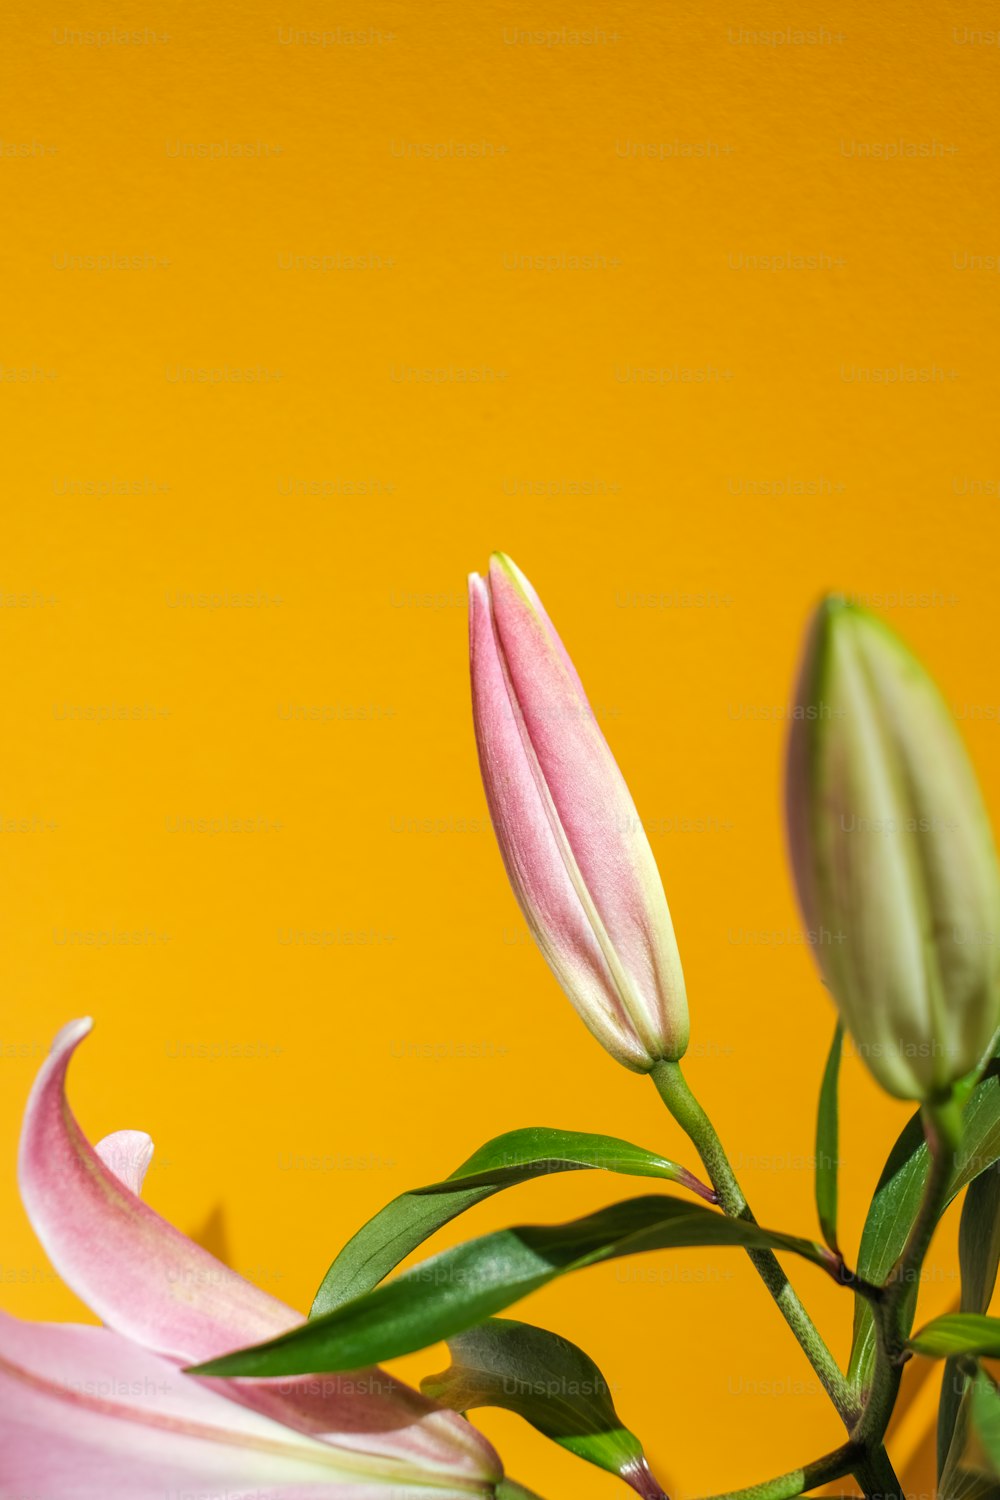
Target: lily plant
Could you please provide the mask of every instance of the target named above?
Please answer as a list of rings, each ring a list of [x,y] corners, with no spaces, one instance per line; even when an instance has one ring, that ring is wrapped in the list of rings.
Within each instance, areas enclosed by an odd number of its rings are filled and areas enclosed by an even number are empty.
[[[23,1203],[53,1264],[104,1327],[35,1324],[0,1315],[0,1500],[27,1493],[51,1500],[151,1500],[173,1490],[257,1500],[539,1499],[513,1481],[467,1414],[486,1406],[507,1408],[579,1459],[610,1472],[647,1500],[665,1500],[640,1439],[617,1414],[604,1373],[565,1334],[499,1315],[553,1280],[613,1259],[694,1246],[746,1252],[823,1386],[845,1431],[840,1445],[731,1496],[785,1500],[851,1475],[870,1500],[904,1500],[884,1438],[912,1356],[944,1360],[938,1428],[939,1493],[948,1500],[994,1500],[1000,1486],[1000,1393],[985,1361],[1000,1356],[1000,1321],[988,1312],[1000,1262],[1000,868],[977,779],[945,703],[923,666],[883,622],[836,595],[819,604],[806,638],[792,712],[786,775],[787,832],[794,876],[806,928],[837,932],[838,943],[811,945],[838,1015],[822,1078],[815,1130],[817,1236],[758,1225],[718,1135],[681,1069],[690,1033],[684,975],[661,877],[633,801],[571,660],[531,583],[503,554],[469,582],[473,720],[486,799],[512,889],[548,966],[592,1035],[615,1061],[651,1082],[698,1156],[703,1174],[615,1136],[522,1125],[478,1148],[451,1174],[396,1197],[335,1254],[306,1319],[238,1276],[159,1217],[140,1197],[153,1146],[146,1135],[125,1130],[91,1146],[65,1098],[66,1067],[91,1024],[73,1021],[58,1036],[28,1102],[19,1160]],[[855,1254],[846,1256],[838,1235],[838,1092],[845,1029],[879,1086],[917,1109],[889,1153]],[[463,1242],[400,1270],[440,1228],[486,1199],[546,1173],[584,1170],[644,1180],[647,1191],[565,1224],[520,1224]],[[961,1308],[915,1329],[920,1271],[942,1215],[960,1194]],[[837,1363],[791,1283],[796,1258],[820,1266],[842,1288],[854,1335],[847,1369]],[[379,1366],[445,1340],[452,1363],[413,1391]]]

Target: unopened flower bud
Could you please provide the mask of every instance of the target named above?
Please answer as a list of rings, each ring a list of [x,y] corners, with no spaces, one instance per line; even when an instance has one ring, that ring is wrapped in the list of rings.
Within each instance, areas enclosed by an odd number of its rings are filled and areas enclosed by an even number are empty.
[[[470,635],[473,711],[481,770],[495,830],[511,884],[538,945],[569,998],[594,1035],[617,1060],[636,1071],[648,1071],[659,1059],[679,1059],[688,1044],[688,1016],[683,975],[667,904],[652,851],[623,778],[600,729],[572,663],[532,586],[509,558],[493,556],[487,580],[473,574],[470,583]]]
[[[1000,878],[990,825],[974,773],[950,713],[926,671],[895,634],[873,615],[832,596],[817,611],[806,643],[789,746],[786,811],[794,872],[805,925],[824,939],[813,947],[821,970],[859,1052],[881,1085],[896,1097],[925,1101],[941,1100],[989,1054],[1000,1020]]]

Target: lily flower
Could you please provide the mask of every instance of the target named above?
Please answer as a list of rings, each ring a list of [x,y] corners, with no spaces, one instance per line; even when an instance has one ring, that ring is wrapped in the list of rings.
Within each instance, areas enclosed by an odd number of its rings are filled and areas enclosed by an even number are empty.
[[[29,1217],[53,1264],[66,1282],[102,1321],[103,1327],[24,1322],[0,1313],[0,1497],[49,1497],[53,1500],[169,1500],[191,1494],[205,1500],[454,1500],[492,1496],[503,1472],[491,1447],[470,1424],[376,1368],[343,1375],[275,1380],[208,1380],[182,1374],[182,1367],[287,1331],[303,1321],[300,1315],[232,1271],[154,1212],[138,1196],[154,1149],[148,1135],[121,1130],[93,1147],[82,1134],[65,1096],[67,1066],[92,1023],[82,1019],[63,1028],[40,1072],[26,1110],[20,1153],[20,1188]]]
[[[634,1071],[647,1072],[661,1059],[677,1060],[686,1050],[689,1026],[684,977],[659,872],[636,808],[569,656],[532,585],[508,557],[494,553],[487,578],[470,577],[470,651],[474,725],[484,788],[508,877],[539,948],[585,1024],[614,1058]]]

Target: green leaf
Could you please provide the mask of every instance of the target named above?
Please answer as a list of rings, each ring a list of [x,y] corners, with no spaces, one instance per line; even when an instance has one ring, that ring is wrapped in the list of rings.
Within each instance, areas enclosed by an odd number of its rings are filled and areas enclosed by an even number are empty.
[[[355,1234],[333,1261],[315,1297],[309,1317],[321,1316],[372,1289],[416,1248],[450,1220],[504,1188],[547,1174],[586,1169],[602,1170],[623,1175],[664,1179],[679,1183],[714,1201],[713,1192],[676,1163],[619,1139],[608,1136],[536,1127],[509,1132],[486,1143],[447,1179],[403,1194],[391,1202]]]
[[[1000,1394],[984,1371],[978,1370],[974,1379],[971,1412],[971,1426],[982,1447],[982,1451],[990,1473],[1000,1478]]]
[[[970,1184],[963,1207],[959,1233],[959,1250],[961,1277],[961,1311],[985,1313],[991,1301],[1000,1265],[1000,1173],[994,1168],[984,1172]]]
[[[627,1200],[567,1224],[519,1226],[495,1232],[444,1251],[370,1292],[271,1341],[214,1360],[198,1368],[199,1374],[265,1376],[353,1370],[414,1351],[467,1330],[563,1275],[605,1261],[650,1250],[708,1245],[792,1251],[829,1270],[831,1253],[814,1242],[764,1229],[752,1222],[728,1218],[705,1207],[665,1196],[649,1196]]]
[[[984,1172],[969,1185],[963,1205],[959,1231],[959,1254],[961,1277],[961,1311],[967,1313],[985,1313],[988,1309],[995,1285],[1000,1264],[1000,1173],[994,1168]],[[952,1358],[947,1363],[943,1377],[938,1416],[938,1466],[942,1474],[950,1448],[960,1403],[967,1382],[958,1359]]]
[[[1000,1357],[1000,1318],[971,1313],[944,1314],[931,1321],[909,1339],[907,1346],[916,1352],[932,1357],[967,1356]]]
[[[620,1421],[605,1379],[597,1365],[577,1345],[545,1329],[518,1321],[493,1319],[448,1341],[453,1363],[449,1369],[420,1383],[423,1393],[460,1413],[487,1405],[515,1412],[547,1437],[580,1458],[623,1479],[647,1500],[667,1500],[649,1469],[641,1443]]]
[[[856,1270],[868,1282],[882,1284],[900,1254],[919,1207],[928,1170],[928,1153],[918,1112],[910,1119],[894,1145],[878,1183],[863,1231]],[[950,1203],[961,1190],[1000,1159],[1000,1078],[996,1063],[972,1092],[963,1117],[963,1137],[946,1203]],[[875,1328],[869,1304],[859,1297],[855,1303],[855,1329],[848,1375],[855,1390],[865,1390],[869,1384],[875,1349]],[[917,1289],[915,1282],[909,1296],[908,1316],[912,1321]]]
[[[973,1422],[972,1400],[982,1374],[977,1370],[967,1382],[959,1400],[954,1431],[937,1490],[941,1500],[1000,1500],[1000,1486],[983,1449],[983,1442]]]
[[[505,1478],[500,1482],[495,1491],[496,1500],[540,1500],[539,1496],[523,1487],[511,1479]]]
[[[843,1024],[837,1023],[821,1086],[816,1133],[815,1192],[819,1220],[824,1239],[834,1252],[839,1253],[837,1237],[839,1127],[838,1090],[843,1038]]]

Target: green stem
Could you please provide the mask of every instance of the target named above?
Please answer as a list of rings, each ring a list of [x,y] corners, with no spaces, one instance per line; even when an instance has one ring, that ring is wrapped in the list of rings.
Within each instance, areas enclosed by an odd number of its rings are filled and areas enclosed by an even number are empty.
[[[854,1477],[868,1500],[905,1500],[904,1491],[884,1448],[880,1443],[866,1452],[863,1460],[853,1468]]]
[[[725,1214],[751,1222],[755,1221],[723,1147],[706,1113],[691,1091],[677,1062],[662,1060],[652,1069],[650,1075],[663,1101],[697,1149]],[[775,1255],[769,1250],[747,1252],[849,1431],[857,1419],[857,1407],[847,1381],[791,1285]]]
[[[752,1486],[711,1497],[707,1500],[791,1500],[820,1485],[846,1476],[854,1471],[858,1461],[858,1452],[850,1443],[800,1468]]]

